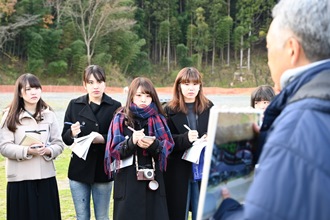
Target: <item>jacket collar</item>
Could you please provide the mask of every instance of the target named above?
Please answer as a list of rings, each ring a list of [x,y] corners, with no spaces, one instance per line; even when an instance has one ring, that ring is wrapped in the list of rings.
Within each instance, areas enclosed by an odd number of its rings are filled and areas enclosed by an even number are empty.
[[[280,82],[282,90],[283,89],[296,78],[300,76],[300,75],[304,73],[309,69],[311,69],[319,65],[330,61],[330,59],[325,59],[327,60],[323,60],[315,62],[296,68],[285,71],[281,77]]]
[[[268,130],[269,128],[277,117],[297,92],[299,90],[306,84],[308,83],[316,77],[326,71],[330,71],[330,62],[328,59],[327,62],[323,62],[316,66],[312,66],[306,70],[301,73],[286,86],[272,101],[265,111],[264,118],[262,125],[261,130]]]
[[[103,92],[102,101],[101,99],[101,104],[105,104],[104,103],[109,105],[113,105],[114,103],[113,99],[109,96],[104,93]],[[81,96],[77,98],[75,102],[77,103],[88,104],[89,104],[89,99],[88,94]]]
[[[24,118],[30,118],[34,120],[35,120],[30,114],[30,113],[25,110],[22,110],[20,115],[19,113],[19,120],[23,119]],[[47,108],[42,110],[41,113],[42,114],[38,117],[43,118],[45,113],[49,113],[50,111],[50,110],[47,106]]]

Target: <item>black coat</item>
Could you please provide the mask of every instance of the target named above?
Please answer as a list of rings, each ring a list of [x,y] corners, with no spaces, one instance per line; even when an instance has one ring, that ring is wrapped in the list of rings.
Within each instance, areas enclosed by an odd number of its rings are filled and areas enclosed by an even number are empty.
[[[167,121],[173,137],[175,144],[174,148],[172,152],[169,156],[167,162],[167,168],[164,174],[166,192],[167,202],[170,220],[185,220],[185,216],[187,200],[188,186],[189,179],[192,178],[192,163],[182,159],[183,152],[192,146],[192,143],[189,142],[187,129],[183,125],[188,123],[186,114],[180,112],[176,113],[167,107],[164,108],[168,118]],[[201,136],[207,133],[209,114],[212,103],[210,107],[199,115],[197,121],[197,130]]]
[[[100,133],[104,138],[107,143],[107,135],[110,124],[116,110],[121,107],[121,103],[113,99],[104,93],[102,99],[98,112],[94,113],[88,103],[88,95],[81,96],[76,99],[71,100],[68,106],[65,114],[64,121],[76,123],[74,122],[78,121],[85,126],[81,127],[81,132],[78,137],[84,136],[89,134],[93,131]],[[104,182],[109,182],[110,180],[104,171],[104,164],[105,144],[91,144],[86,160],[81,159],[74,153],[72,153],[68,172],[69,179],[85,183]],[[73,142],[71,135],[70,125],[64,125],[62,136],[63,140],[66,145],[71,145]]]
[[[133,165],[121,169],[115,174],[114,181],[114,189],[113,193],[114,203],[114,209],[113,220],[129,220],[133,219],[142,220],[169,220],[168,215],[166,202],[166,198],[163,174],[159,166],[159,155],[162,150],[162,146],[157,138],[146,150],[143,150],[132,142],[132,132],[125,126],[123,126],[123,135],[129,138],[123,142],[123,146],[119,151],[121,159],[127,158],[133,155],[137,154],[139,166],[143,165],[147,168],[153,168],[147,165],[152,163],[151,157],[153,157],[155,162],[155,180],[158,182],[159,186],[158,190],[153,191],[148,188],[149,181],[141,180],[137,180],[135,157],[133,159]],[[144,128],[144,133],[148,135],[148,127],[147,120],[140,120],[136,119],[134,128],[137,130]]]

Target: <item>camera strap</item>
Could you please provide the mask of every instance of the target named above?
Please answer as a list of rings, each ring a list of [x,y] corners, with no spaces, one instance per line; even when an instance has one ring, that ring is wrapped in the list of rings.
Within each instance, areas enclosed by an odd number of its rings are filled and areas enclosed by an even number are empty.
[[[149,181],[148,186],[150,190],[154,191],[158,189],[159,188],[159,184],[153,177],[152,180]],[[139,173],[137,172],[142,171],[145,169],[139,169],[138,161],[138,157],[136,152],[135,154],[135,158],[136,172]],[[151,157],[152,159],[152,165],[153,171],[155,174],[155,162],[153,157]]]
[[[136,152],[135,154],[135,159],[136,171],[139,171],[138,157]],[[151,157],[152,161],[152,166],[154,173],[155,171],[155,162],[153,157]]]

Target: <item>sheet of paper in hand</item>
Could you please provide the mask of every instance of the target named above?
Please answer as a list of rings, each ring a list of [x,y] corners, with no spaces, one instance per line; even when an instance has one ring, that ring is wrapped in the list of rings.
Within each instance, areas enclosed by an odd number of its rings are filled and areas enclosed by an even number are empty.
[[[211,219],[222,201],[221,194],[221,188],[225,186],[230,190],[231,197],[243,203],[246,192],[253,178],[254,162],[254,155],[256,152],[255,133],[253,129],[253,124],[261,125],[261,111],[250,108],[231,108],[227,109],[216,107],[212,107],[210,114],[208,128],[208,143],[205,151],[203,173],[198,206],[197,220]]]
[[[92,132],[88,135],[77,138],[75,138],[74,143],[69,147],[78,157],[83,159],[86,160],[89,149],[92,142],[97,135],[98,137],[98,133],[96,132]]]
[[[189,161],[193,163],[199,164],[200,155],[202,151],[207,144],[207,139],[203,138],[204,139],[199,139],[194,142],[191,148],[187,149],[184,153],[182,157],[182,159]]]

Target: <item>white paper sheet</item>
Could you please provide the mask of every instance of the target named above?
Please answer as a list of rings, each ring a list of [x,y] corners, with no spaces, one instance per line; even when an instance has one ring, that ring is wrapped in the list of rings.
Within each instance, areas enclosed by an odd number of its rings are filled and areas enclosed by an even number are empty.
[[[91,132],[90,134],[82,137],[76,138],[75,138],[74,142],[70,147],[70,148],[78,157],[83,159],[86,160],[89,149],[91,144],[95,137],[97,137],[99,134],[96,132]]]

